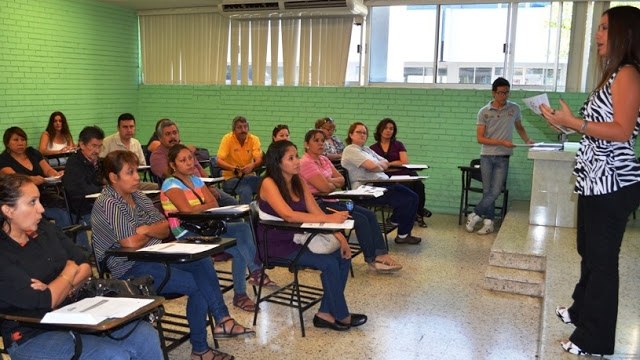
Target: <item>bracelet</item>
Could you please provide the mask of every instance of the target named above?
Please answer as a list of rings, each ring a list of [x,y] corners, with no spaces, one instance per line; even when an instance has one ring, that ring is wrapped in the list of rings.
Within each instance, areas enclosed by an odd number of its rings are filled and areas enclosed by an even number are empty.
[[[59,277],[60,277],[67,281],[72,288],[73,288],[73,283],[71,279],[63,274],[60,274]]]
[[[588,124],[588,122],[585,118],[583,121],[583,125],[582,126],[578,132],[581,134],[584,134]]]

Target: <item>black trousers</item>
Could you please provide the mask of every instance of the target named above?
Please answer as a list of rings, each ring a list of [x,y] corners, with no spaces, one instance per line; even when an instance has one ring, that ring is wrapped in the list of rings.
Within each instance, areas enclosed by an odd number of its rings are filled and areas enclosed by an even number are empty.
[[[619,274],[618,268],[620,247],[629,216],[633,210],[637,208],[640,202],[640,182],[623,188],[613,193],[594,196],[578,196],[577,250],[581,257],[581,275],[572,295],[574,302],[569,311],[572,321],[577,327],[569,339],[586,352],[597,354],[614,354],[618,302]]]
[[[418,204],[417,211],[416,215],[424,216],[425,200],[425,187],[423,181],[413,181],[409,182],[399,183],[415,192],[418,196]],[[418,174],[412,174],[412,176],[416,176]]]

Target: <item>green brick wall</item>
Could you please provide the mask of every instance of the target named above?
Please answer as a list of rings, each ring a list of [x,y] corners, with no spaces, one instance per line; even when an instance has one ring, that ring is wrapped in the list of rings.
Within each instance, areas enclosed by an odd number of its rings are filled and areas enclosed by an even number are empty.
[[[70,124],[72,134],[76,139],[83,126],[95,124],[103,127],[108,134],[115,131],[117,116],[123,112],[137,113],[138,67],[138,36],[137,17],[134,11],[89,0],[1,0],[0,6],[0,127],[4,133],[5,128],[16,125],[21,127],[29,134],[29,144],[37,148],[40,136],[46,127],[49,116],[53,111],[60,110],[65,114]]]
[[[460,172],[456,166],[468,164],[471,159],[479,157],[480,146],[476,140],[476,118],[478,110],[491,100],[490,91],[377,88],[320,88],[286,87],[212,86],[142,86],[139,90],[139,116],[145,135],[139,134],[140,139],[146,139],[156,121],[164,116],[178,122],[183,141],[205,147],[214,154],[224,133],[230,132],[231,120],[237,115],[244,115],[249,119],[252,132],[261,137],[265,149],[270,141],[271,131],[275,125],[282,123],[290,125],[292,139],[301,150],[305,132],[313,126],[315,119],[330,115],[337,123],[337,135],[344,139],[349,125],[356,120],[368,124],[372,133],[380,118],[391,117],[398,123],[398,137],[406,146],[412,163],[427,163],[432,167],[424,173],[431,177],[426,183],[427,205],[432,211],[457,213],[460,196]],[[511,199],[529,199],[531,184],[532,161],[527,159],[525,148],[516,148],[512,158],[508,184]],[[544,120],[528,110],[523,110],[523,123],[530,137],[537,141],[556,141],[556,137]],[[587,94],[563,94],[564,99],[577,111]],[[510,98],[522,105],[520,99],[537,93],[515,91]],[[558,94],[550,94],[553,104],[557,103]],[[515,142],[522,142],[514,131]],[[368,145],[374,141],[371,135]]]

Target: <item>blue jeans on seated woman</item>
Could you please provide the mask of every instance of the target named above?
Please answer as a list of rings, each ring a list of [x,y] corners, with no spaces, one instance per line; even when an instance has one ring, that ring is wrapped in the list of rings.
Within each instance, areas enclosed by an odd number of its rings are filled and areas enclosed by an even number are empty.
[[[331,314],[335,319],[340,320],[344,319],[350,315],[344,294],[345,289],[351,264],[351,260],[341,258],[340,249],[330,254],[315,254],[307,249],[299,259],[298,264],[315,268],[321,271],[320,276],[323,288],[323,296],[319,310],[319,312]],[[285,257],[292,260],[297,256],[298,250]]]
[[[378,255],[383,255],[388,253],[384,239],[380,230],[376,216],[371,210],[355,205],[351,214],[354,221],[354,228],[356,232],[357,239],[361,247],[366,263],[372,263]],[[326,208],[331,208],[340,211],[347,211],[345,204],[342,202],[326,202],[321,200],[319,204],[322,210],[326,212]]]
[[[157,332],[150,323],[142,320],[132,322],[112,332],[111,335],[115,338],[125,335],[137,324],[135,330],[128,336],[121,340],[115,340],[107,336],[88,334],[78,334],[82,342],[82,354],[79,359],[84,360],[127,360],[131,359],[150,360],[162,360],[163,356]],[[68,360],[75,354],[75,341],[69,331],[49,331],[35,337],[20,345],[14,342],[6,349],[13,360],[34,359]]]
[[[232,266],[232,276],[234,284],[234,294],[239,295],[246,294],[246,270],[248,266],[250,272],[261,269],[259,265],[255,263],[256,253],[256,247],[251,230],[248,224],[244,222],[227,222],[227,231],[221,236],[236,238],[236,245],[225,250],[225,252],[233,255]],[[181,238],[188,236],[197,236],[199,234],[187,231]]]
[[[419,200],[418,195],[407,187],[397,184],[377,184],[374,186],[383,187],[387,189],[383,196],[376,198],[359,201],[357,202],[363,205],[389,205],[393,208],[393,212],[389,219],[392,222],[398,224],[398,235],[406,235],[410,234],[414,224]]]
[[[211,260],[207,257],[193,262],[170,264],[171,270],[171,276],[159,295],[168,294],[180,294],[188,296],[186,311],[186,315],[191,334],[190,340],[193,352],[202,352],[208,349],[207,336],[207,314],[209,310],[217,323],[230,314],[225,304],[220,288],[219,281]],[[151,275],[154,279],[156,286],[160,284],[165,277],[166,271],[165,264],[149,262],[136,262],[122,277],[123,279],[139,277],[145,275]]]

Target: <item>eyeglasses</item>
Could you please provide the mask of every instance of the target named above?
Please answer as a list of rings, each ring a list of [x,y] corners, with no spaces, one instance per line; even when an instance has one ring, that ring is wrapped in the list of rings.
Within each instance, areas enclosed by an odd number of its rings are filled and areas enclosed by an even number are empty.
[[[361,135],[367,136],[369,134],[365,131],[354,131],[354,133]]]
[[[496,94],[502,96],[508,96],[510,93],[510,91],[495,91]]]

